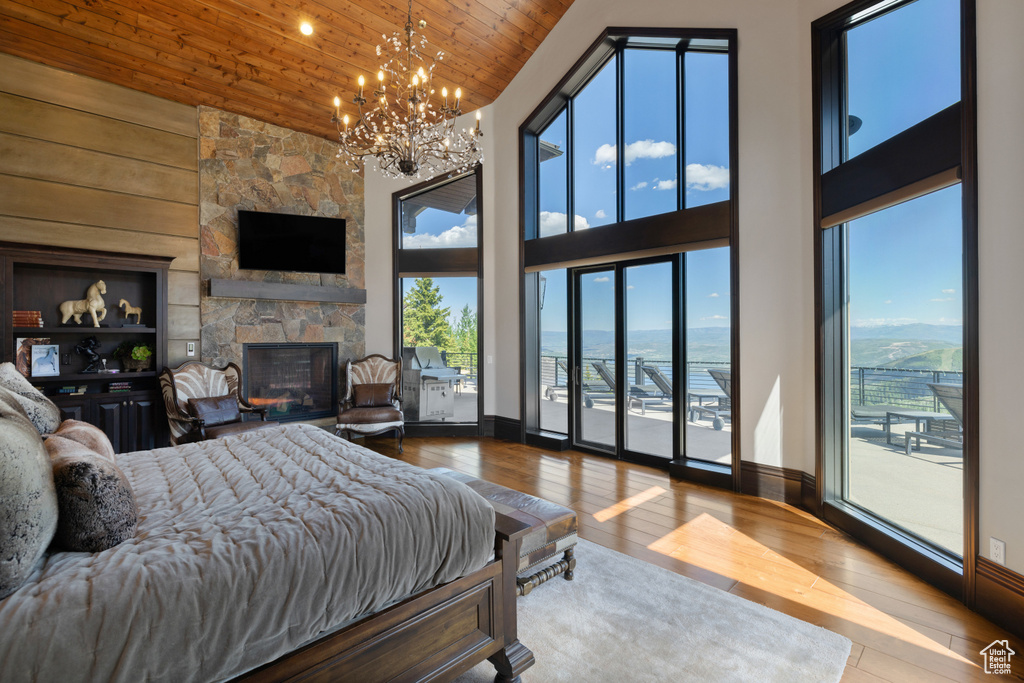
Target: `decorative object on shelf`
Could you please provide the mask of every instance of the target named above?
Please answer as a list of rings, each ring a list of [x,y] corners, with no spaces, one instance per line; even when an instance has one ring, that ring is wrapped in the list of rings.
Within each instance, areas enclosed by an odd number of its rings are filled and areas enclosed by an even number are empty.
[[[478,110],[476,127],[456,131],[456,120],[461,114],[461,88],[455,89],[453,98],[449,98],[447,87],[441,89],[442,105],[436,109],[430,98],[435,94],[432,83],[435,64],[443,59],[444,53],[439,51],[435,57],[429,56],[427,39],[413,29],[412,4],[410,0],[404,32],[395,31],[390,39],[383,35],[385,43],[376,47],[377,55],[385,58],[385,53],[391,53],[379,70],[371,108],[363,110],[368,101],[364,96],[365,78],[360,74],[358,91],[352,102],[358,106],[358,117],[350,127],[348,114],[341,115],[341,98],[334,97],[335,110],[332,120],[338,128],[341,150],[337,156],[358,170],[358,162],[368,157],[376,158],[379,172],[390,178],[419,178],[422,169],[430,177],[443,173],[461,173],[469,170],[484,159],[479,146],[480,130],[480,114]],[[421,19],[418,24],[421,31],[427,25]]]
[[[124,313],[125,321],[122,326],[141,326],[141,307],[134,307],[125,299],[120,299],[119,306],[124,309]],[[130,323],[129,320],[133,314],[136,318],[135,323]]]
[[[31,376],[32,353],[31,348],[37,345],[41,345],[50,344],[50,338],[16,338],[15,343],[15,365],[17,369],[23,376],[27,377]]]
[[[61,324],[66,324],[69,319],[73,317],[76,324],[81,324],[81,318],[83,314],[90,313],[95,327],[100,327],[99,322],[103,320],[107,313],[104,300],[101,295],[106,294],[106,285],[101,279],[89,287],[85,299],[81,300],[71,300],[61,303],[59,307],[62,315]]]
[[[121,343],[113,353],[114,358],[119,359],[126,371],[143,371],[148,369],[152,362],[153,352],[153,348],[151,344],[146,342],[126,341]]]
[[[85,355],[88,361],[88,365],[82,372],[83,374],[90,373],[96,373],[100,371],[99,367],[101,363],[101,360],[98,351],[101,345],[97,337],[91,336],[81,341],[75,348],[75,352],[80,355]]]
[[[46,377],[59,376],[59,346],[50,344],[38,344],[31,347],[31,373],[33,377]]]

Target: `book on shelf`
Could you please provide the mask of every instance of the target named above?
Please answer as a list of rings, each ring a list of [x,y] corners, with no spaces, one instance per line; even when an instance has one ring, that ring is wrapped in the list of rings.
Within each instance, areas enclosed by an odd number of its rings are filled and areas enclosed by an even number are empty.
[[[14,347],[16,369],[25,377],[31,376],[31,369],[32,347],[36,345],[46,345],[50,344],[50,338],[19,338],[15,338],[15,349]]]

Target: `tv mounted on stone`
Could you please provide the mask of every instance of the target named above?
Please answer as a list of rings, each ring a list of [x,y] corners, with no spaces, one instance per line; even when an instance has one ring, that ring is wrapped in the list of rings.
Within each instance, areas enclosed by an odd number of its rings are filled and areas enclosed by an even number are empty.
[[[238,214],[239,226],[239,268],[245,270],[260,270],[340,274],[345,274],[345,247],[346,219],[273,213],[239,210]]]

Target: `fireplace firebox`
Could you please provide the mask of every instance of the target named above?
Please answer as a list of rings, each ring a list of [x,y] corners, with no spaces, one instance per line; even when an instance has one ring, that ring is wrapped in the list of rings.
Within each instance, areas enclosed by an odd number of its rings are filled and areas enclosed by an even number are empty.
[[[251,404],[268,408],[268,418],[284,422],[335,416],[337,412],[337,345],[332,343],[298,343],[276,344],[250,343],[243,346],[244,396]]]

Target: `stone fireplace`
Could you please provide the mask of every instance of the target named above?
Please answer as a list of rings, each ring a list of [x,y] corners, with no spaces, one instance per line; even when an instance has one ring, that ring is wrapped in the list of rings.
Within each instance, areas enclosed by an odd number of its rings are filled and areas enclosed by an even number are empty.
[[[332,343],[290,343],[282,344],[248,343],[243,346],[244,359],[243,372],[243,394],[251,404],[268,409],[267,418],[284,422],[336,416],[338,377],[337,345]]]

